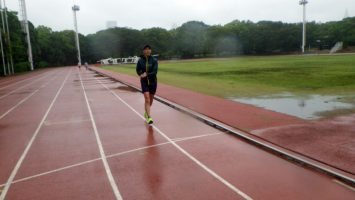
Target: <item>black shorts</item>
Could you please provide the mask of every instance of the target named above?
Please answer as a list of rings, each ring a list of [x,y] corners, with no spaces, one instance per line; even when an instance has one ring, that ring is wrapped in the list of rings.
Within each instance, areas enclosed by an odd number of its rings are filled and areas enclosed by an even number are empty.
[[[153,82],[149,82],[149,85],[148,82],[146,79],[142,79],[140,80],[141,84],[142,93],[149,92],[151,94],[155,94],[157,89],[157,81]]]

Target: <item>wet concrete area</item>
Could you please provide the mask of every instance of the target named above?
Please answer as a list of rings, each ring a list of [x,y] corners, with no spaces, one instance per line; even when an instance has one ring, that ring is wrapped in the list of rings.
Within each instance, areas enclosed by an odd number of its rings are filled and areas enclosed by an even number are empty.
[[[332,115],[336,115],[338,110],[342,112],[355,109],[355,96],[329,95],[320,95],[316,94],[310,95],[302,95],[302,96],[290,93],[281,93],[281,94],[262,96],[254,98],[248,98],[244,97],[238,98],[229,98],[235,101],[252,105],[266,109],[290,115],[304,119],[309,120],[313,120],[320,119],[326,116]]]

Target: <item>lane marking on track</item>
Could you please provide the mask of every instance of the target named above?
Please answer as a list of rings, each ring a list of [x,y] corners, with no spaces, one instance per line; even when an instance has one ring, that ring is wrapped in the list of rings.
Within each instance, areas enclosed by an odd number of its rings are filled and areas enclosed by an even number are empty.
[[[109,155],[106,157],[109,158],[116,157],[122,155],[138,151],[147,149],[156,147],[165,145],[170,144],[172,143],[169,142],[163,142],[165,143],[154,144],[156,145],[151,145],[139,148],[137,148],[135,149],[122,152]]]
[[[0,196],[0,200],[4,200],[9,189],[20,167],[31,147],[41,128],[50,111],[54,104],[54,103],[62,90],[66,81],[71,73],[72,70],[70,70],[63,81],[60,87],[50,105],[46,112],[37,128],[32,137],[21,156],[11,174]]]
[[[240,196],[247,200],[252,200],[252,198],[230,183],[224,179],[215,172],[209,168],[190,154],[169,137],[156,126],[152,124],[152,127],[156,130],[166,139],[179,150],[199,166],[211,175]],[[119,100],[129,108],[135,113],[142,119],[145,120],[144,116],[143,116],[119,96],[100,81],[99,79],[95,78],[99,83],[111,93]]]
[[[95,159],[94,159],[79,163],[75,164],[60,168],[50,171],[46,172],[31,176],[20,179],[14,181],[13,184],[20,182],[21,182],[35,178],[42,176],[48,175],[53,173],[63,171],[67,169],[69,169],[80,166],[87,164],[88,164],[101,160],[101,158],[97,158]]]
[[[206,134],[202,135],[192,136],[188,137],[176,138],[172,138],[172,141],[179,142],[179,141],[183,141],[187,140],[200,138],[210,136],[218,135],[223,134],[223,132],[219,132],[219,133]]]
[[[78,71],[79,77],[82,88],[84,95],[86,103],[88,109],[92,124],[93,128],[95,134],[99,149],[102,161],[103,161],[104,167],[110,183],[113,190],[115,196],[117,200],[122,200],[122,197],[118,189],[118,187],[114,179],[108,163],[106,157],[105,153],[103,149],[102,143],[97,129],[96,124],[89,102],[85,89],[81,76],[79,69]]]
[[[342,182],[335,179],[333,179],[333,183],[334,182],[346,188],[351,190],[351,191],[355,192],[355,188]]]
[[[92,120],[90,119],[72,119],[74,120],[58,121],[53,122],[51,121],[45,121],[44,124],[46,126],[58,125],[71,124],[86,122],[90,122]]]
[[[39,74],[33,77],[30,77],[26,79],[13,83],[6,86],[0,88],[0,90],[4,89],[13,85],[15,85],[23,82],[27,80],[32,79],[43,74],[42,72],[41,74]],[[45,71],[44,73],[46,73]]]
[[[34,175],[30,176],[20,179],[13,181],[12,184],[13,184],[29,180],[46,175],[62,171],[76,167],[81,166],[92,163],[93,162],[101,160],[101,158],[94,158],[96,159],[89,160],[71,165],[49,171]],[[131,153],[143,150],[166,145],[169,144],[171,144],[171,142],[162,142],[164,143],[160,143],[153,145],[146,146],[130,150],[122,152],[111,154],[106,156],[106,158],[112,158]],[[219,135],[217,134],[205,134],[199,136],[193,137],[179,138],[178,142],[184,141],[193,140],[197,138],[206,137],[214,135]],[[0,187],[4,186],[6,184],[1,184]]]
[[[36,93],[40,90],[38,89],[36,90],[29,95],[25,98],[19,102],[14,106],[8,110],[3,114],[0,116],[0,120],[3,118],[18,107],[20,105],[26,101]]]
[[[3,118],[18,107],[19,106],[26,101],[41,89],[45,87],[50,83],[52,83],[50,82],[56,78],[57,77],[55,77],[51,79],[46,83],[40,86],[40,88],[36,90],[26,97],[11,108],[3,114],[0,117],[0,121]]]
[[[1,96],[0,95],[0,100],[10,95],[23,88],[27,86],[31,85],[40,80],[52,74],[55,74],[53,73],[49,73],[35,80],[31,81],[31,82],[20,87],[14,90],[13,90],[10,92]]]

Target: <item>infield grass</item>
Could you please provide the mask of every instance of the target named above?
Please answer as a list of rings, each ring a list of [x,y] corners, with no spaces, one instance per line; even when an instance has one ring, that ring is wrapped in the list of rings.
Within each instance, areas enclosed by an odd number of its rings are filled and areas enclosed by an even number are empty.
[[[285,92],[290,92],[296,94],[301,94],[352,95],[355,94],[355,55],[338,55],[332,56],[248,56],[231,58],[215,59],[199,59],[193,60],[163,61],[159,62],[159,67],[158,78],[159,82],[211,95],[223,97],[255,97],[263,95],[274,94]],[[116,66],[105,66],[103,68],[118,72],[136,76],[135,69],[135,65],[118,65]]]

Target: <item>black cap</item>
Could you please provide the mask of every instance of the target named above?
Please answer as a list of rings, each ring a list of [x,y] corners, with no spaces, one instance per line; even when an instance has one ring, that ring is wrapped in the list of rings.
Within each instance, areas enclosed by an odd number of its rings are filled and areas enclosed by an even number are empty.
[[[148,49],[152,49],[150,45],[148,45],[148,44],[144,46],[143,49],[144,50],[148,48]]]

